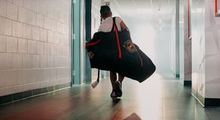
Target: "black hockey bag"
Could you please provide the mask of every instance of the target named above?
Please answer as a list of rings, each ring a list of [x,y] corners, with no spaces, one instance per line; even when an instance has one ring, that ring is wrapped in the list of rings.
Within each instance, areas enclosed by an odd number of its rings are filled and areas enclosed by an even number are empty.
[[[113,28],[111,32],[98,32],[94,34],[93,39],[86,43],[86,47],[90,62],[92,68],[97,68],[102,70],[106,70],[116,72],[123,75],[127,77],[139,81],[137,82],[142,82],[152,75],[155,72],[156,68],[151,59],[140,50],[138,46],[134,44],[131,40],[129,32],[125,30],[119,32],[115,23],[115,19],[113,19]]]

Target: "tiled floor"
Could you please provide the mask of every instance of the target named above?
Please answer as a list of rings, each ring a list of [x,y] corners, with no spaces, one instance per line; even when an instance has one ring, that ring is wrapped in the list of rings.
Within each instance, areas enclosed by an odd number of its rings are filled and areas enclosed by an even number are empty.
[[[220,107],[210,108],[203,108],[191,95],[191,89],[188,87],[184,87],[179,80],[168,78],[164,78],[159,75],[154,75],[148,80],[140,84],[136,82],[129,79],[125,79],[123,85],[123,98],[113,101],[109,95],[111,91],[110,81],[106,80],[101,82],[97,88],[93,89],[88,85],[76,86],[70,89],[63,90],[55,93],[29,99],[5,106],[1,106],[0,111],[0,120],[122,120],[130,116],[133,120],[202,120],[220,120]]]

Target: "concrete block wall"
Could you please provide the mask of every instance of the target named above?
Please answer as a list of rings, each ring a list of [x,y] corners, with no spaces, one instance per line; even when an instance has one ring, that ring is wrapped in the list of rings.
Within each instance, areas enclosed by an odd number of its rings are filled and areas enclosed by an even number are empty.
[[[71,71],[70,50],[71,10],[71,0],[4,0],[0,0],[0,96],[2,96],[16,93],[40,88],[62,84],[70,83],[71,79]]]

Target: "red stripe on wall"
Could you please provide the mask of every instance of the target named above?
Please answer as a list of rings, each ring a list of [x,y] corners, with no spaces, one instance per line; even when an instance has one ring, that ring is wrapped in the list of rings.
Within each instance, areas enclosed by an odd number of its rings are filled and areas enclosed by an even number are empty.
[[[215,16],[219,15],[218,14],[218,0],[215,0]]]

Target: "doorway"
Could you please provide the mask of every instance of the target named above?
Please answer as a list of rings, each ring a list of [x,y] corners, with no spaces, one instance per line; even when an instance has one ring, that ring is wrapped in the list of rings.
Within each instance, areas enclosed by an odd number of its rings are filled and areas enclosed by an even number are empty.
[[[91,70],[85,48],[85,42],[91,39],[91,1],[89,0],[82,0],[84,1],[78,0],[73,0],[72,3],[72,42],[71,46],[72,50],[72,67],[72,74],[71,72],[72,80],[72,84],[76,85],[84,83],[90,83],[91,81]]]
[[[75,84],[73,85],[79,84],[81,83],[80,78],[80,36],[81,38],[80,33],[80,22],[81,24],[80,15],[80,11],[81,7],[80,4],[80,0],[73,0],[72,3],[72,35],[71,40],[72,38],[71,47],[71,77],[72,85]]]

